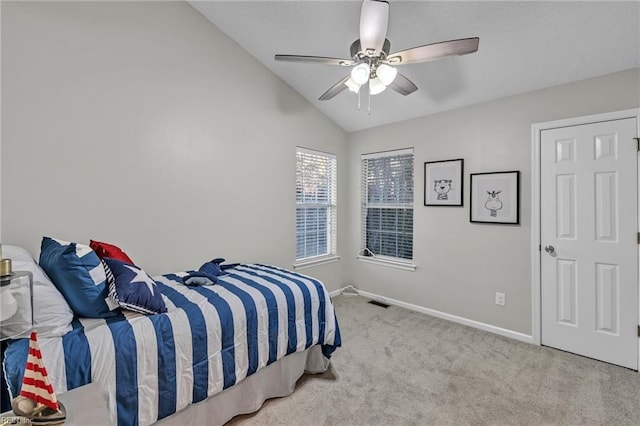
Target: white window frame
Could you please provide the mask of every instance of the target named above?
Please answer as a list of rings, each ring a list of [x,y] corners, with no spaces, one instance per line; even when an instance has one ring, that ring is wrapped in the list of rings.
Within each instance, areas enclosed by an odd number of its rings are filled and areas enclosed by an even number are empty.
[[[296,196],[296,211],[300,208],[314,208],[323,207],[327,209],[327,232],[326,236],[327,248],[327,253],[312,256],[297,258],[297,243],[298,231],[296,226],[296,260],[293,265],[294,269],[302,269],[313,266],[334,262],[340,259],[337,255],[337,159],[335,154],[320,151],[301,147],[296,147],[296,171],[299,166],[299,154],[320,157],[329,162],[331,167],[329,188],[329,202],[321,203],[314,202],[310,203],[299,202]],[[301,183],[296,172],[296,189]],[[298,220],[296,212],[296,225]]]
[[[414,152],[413,148],[365,154],[361,155],[361,194],[362,198],[361,211],[361,241],[360,250],[357,257],[360,261],[411,271],[415,271],[416,266],[413,262],[413,253],[412,259],[408,259],[390,256],[373,254],[365,255],[368,250],[366,247],[367,219],[367,211],[369,207],[380,208],[404,208],[411,209],[413,217],[415,218],[414,210],[414,199],[411,203],[393,204],[368,204],[368,188],[366,172],[366,161],[370,159],[411,155],[414,162]],[[413,178],[414,182],[413,189],[415,195],[415,167],[413,170]],[[414,244],[415,238],[415,232],[412,228],[412,245]]]

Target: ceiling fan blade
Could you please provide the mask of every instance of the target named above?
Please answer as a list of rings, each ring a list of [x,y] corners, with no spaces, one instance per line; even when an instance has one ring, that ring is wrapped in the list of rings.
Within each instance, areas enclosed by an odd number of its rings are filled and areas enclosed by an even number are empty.
[[[379,55],[383,47],[387,32],[389,13],[389,3],[385,1],[373,0],[364,0],[362,5],[360,23],[360,43],[363,51],[370,56],[374,56]]]
[[[394,53],[389,54],[387,58],[388,63],[394,65],[400,65],[426,62],[436,60],[450,56],[462,55],[472,53],[478,51],[479,40],[478,36],[472,38],[468,38],[435,43],[421,46]]]
[[[350,74],[339,81],[327,90],[324,94],[320,96],[319,100],[327,100],[331,99],[344,90],[348,87],[344,84],[350,79]]]
[[[418,87],[410,80],[405,76],[399,73],[396,76],[396,77],[392,83],[388,87],[402,95],[406,96],[418,90]]]
[[[325,57],[311,56],[297,55],[286,55],[278,54],[274,56],[276,61],[298,62],[315,63],[319,63],[328,65],[351,66],[355,64],[354,60],[346,59],[335,58]]]

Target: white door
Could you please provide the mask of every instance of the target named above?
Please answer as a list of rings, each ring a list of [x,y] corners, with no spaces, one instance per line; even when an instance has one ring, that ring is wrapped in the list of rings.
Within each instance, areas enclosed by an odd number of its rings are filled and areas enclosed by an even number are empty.
[[[541,131],[541,272],[542,344],[634,369],[638,369],[638,205],[637,146],[634,139],[637,127],[636,118],[629,118]]]

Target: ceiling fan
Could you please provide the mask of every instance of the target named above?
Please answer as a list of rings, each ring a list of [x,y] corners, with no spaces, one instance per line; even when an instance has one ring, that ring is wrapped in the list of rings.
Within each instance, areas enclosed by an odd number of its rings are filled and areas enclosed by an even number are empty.
[[[463,55],[478,51],[479,37],[474,37],[440,42],[416,47],[393,53],[389,53],[391,43],[386,38],[389,13],[389,2],[381,0],[363,0],[360,19],[360,38],[352,43],[350,49],[351,59],[311,56],[276,54],[274,60],[281,61],[315,63],[352,67],[351,72],[331,87],[318,100],[329,100],[347,88],[355,93],[359,93],[361,86],[368,83],[370,96],[383,92],[387,87],[405,96],[410,94],[418,89],[414,83],[402,74],[398,73],[394,66],[421,63],[440,59],[450,56]]]

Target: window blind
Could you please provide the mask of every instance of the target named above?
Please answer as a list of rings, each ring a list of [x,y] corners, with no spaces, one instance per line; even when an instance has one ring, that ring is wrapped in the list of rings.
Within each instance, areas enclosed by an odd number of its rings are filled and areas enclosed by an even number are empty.
[[[414,161],[412,148],[404,150],[362,155],[362,222],[361,242],[362,254],[366,256],[383,256],[408,260],[413,259],[413,227]]]
[[[336,253],[337,213],[337,161],[335,155],[297,147],[296,178],[296,261]]]

